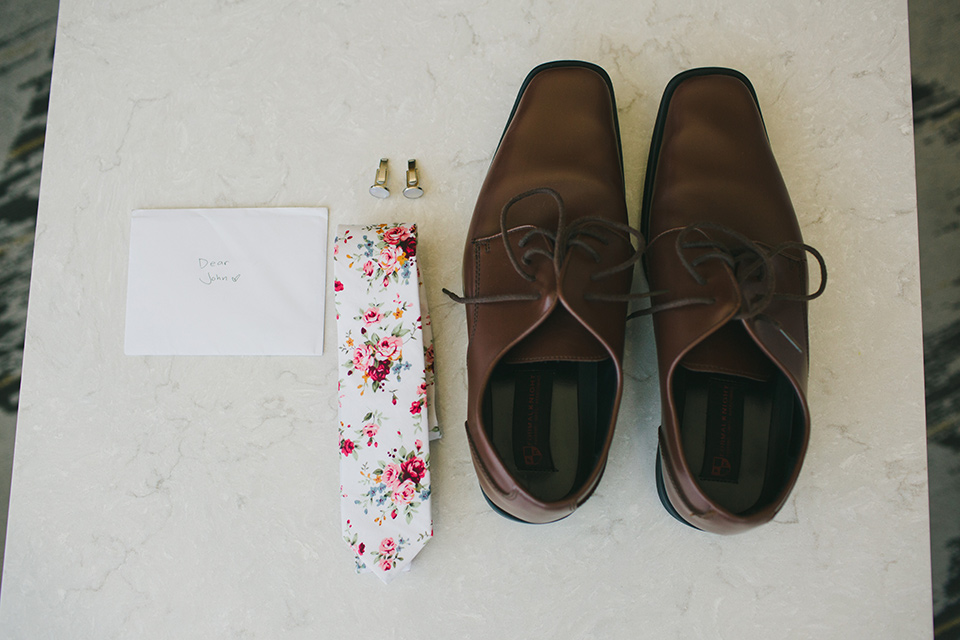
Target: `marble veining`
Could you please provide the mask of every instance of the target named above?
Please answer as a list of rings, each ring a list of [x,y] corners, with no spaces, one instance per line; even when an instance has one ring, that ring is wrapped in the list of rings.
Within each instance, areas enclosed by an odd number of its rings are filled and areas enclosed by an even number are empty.
[[[446,0],[428,8],[414,2],[278,5],[267,0],[228,2],[62,0],[29,315],[0,624],[10,638],[217,637],[634,637],[640,628],[648,637],[929,637],[931,633],[926,471],[906,4],[896,0],[824,5],[778,5],[752,0],[635,3],[623,0],[583,6],[548,1],[468,3]],[[661,509],[653,481],[659,406],[650,320],[632,325],[624,359],[629,380],[609,466],[596,495],[572,517],[547,527],[524,527],[495,516],[479,494],[464,434],[464,311],[441,296],[440,286],[459,288],[462,243],[477,192],[520,83],[536,63],[559,58],[589,59],[609,70],[617,92],[628,202],[635,223],[651,129],[663,87],[674,74],[695,65],[724,65],[741,69],[756,85],[771,141],[809,243],[823,251],[831,270],[827,294],[811,306],[811,399],[814,427],[807,463],[789,503],[772,524],[739,537],[711,537],[678,524]],[[446,433],[434,450],[435,538],[416,559],[411,572],[388,586],[353,574],[352,559],[339,537],[333,305],[328,303],[326,354],[319,358],[184,358],[123,356],[122,343],[129,212],[137,207],[256,206],[329,206],[332,225],[402,220],[420,223],[420,250],[436,337],[440,417]],[[380,157],[393,159],[395,186],[403,159],[416,157],[427,194],[420,200],[370,198],[367,190]]]

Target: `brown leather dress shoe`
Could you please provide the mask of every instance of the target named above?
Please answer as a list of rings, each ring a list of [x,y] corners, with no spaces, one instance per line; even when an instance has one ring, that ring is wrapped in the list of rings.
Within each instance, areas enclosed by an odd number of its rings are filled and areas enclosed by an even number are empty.
[[[717,533],[736,533],[769,521],[783,505],[797,479],[809,440],[810,417],[806,394],[808,363],[807,301],[822,293],[827,273],[821,255],[803,243],[797,219],[769,145],[753,87],[743,75],[730,69],[707,68],[688,71],[670,81],[662,101],[650,151],[643,202],[642,225],[648,244],[645,260],[653,297],[654,324],[658,356],[662,409],[657,472],[661,501],[671,514],[696,528]],[[815,256],[821,268],[820,289],[808,296],[807,253]]]
[[[614,430],[623,381],[621,363],[631,268],[637,258],[631,244],[625,200],[617,114],[611,81],[603,69],[588,63],[564,60],[536,67],[525,80],[479,195],[464,250],[464,298],[445,292],[466,306],[469,339],[467,435],[481,488],[489,503],[506,516],[530,523],[548,523],[569,515],[590,496],[601,478]]]

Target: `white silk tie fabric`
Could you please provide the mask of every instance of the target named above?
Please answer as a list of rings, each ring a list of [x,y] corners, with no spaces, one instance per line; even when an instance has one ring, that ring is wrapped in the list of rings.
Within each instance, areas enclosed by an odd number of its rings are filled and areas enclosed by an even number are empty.
[[[339,383],[338,392],[341,516],[344,539],[355,553],[357,572],[371,571],[387,583],[408,565],[433,534],[430,500],[430,440],[440,437],[434,404],[434,385],[432,333],[417,258],[417,230],[414,224],[385,224],[363,226],[339,225],[334,249],[335,301],[337,316]]]

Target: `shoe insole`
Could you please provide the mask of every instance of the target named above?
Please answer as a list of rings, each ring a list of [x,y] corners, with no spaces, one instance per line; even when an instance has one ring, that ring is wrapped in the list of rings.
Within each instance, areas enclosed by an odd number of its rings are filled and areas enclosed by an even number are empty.
[[[602,394],[598,373],[602,363],[592,362],[547,361],[534,363],[499,364],[492,377],[486,398],[486,421],[495,447],[507,469],[522,486],[535,497],[544,501],[559,500],[575,490],[591,471],[602,439],[598,431],[598,394]]]
[[[795,397],[789,384],[780,374],[768,381],[760,381],[736,375],[683,371],[678,382],[682,383],[681,432],[686,460],[702,489],[711,499],[733,513],[744,513],[776,494],[785,476],[793,427]]]

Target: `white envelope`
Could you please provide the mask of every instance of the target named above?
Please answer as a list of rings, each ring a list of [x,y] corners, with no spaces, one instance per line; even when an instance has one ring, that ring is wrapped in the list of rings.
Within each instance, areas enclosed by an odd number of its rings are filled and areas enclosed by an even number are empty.
[[[322,355],[328,211],[324,208],[263,208],[259,209],[196,209],[136,210],[131,217],[125,348],[127,355]]]

